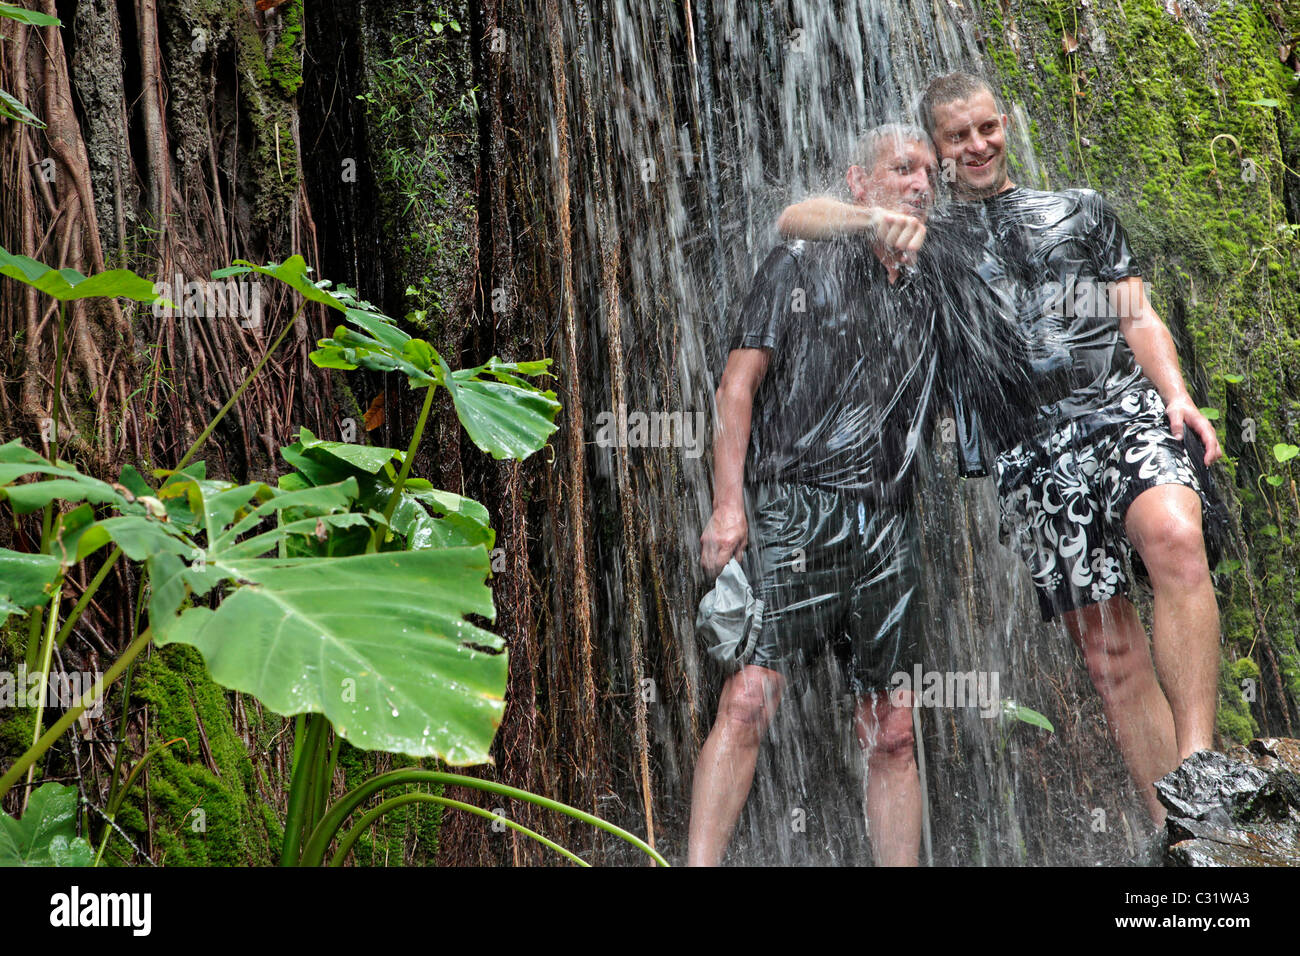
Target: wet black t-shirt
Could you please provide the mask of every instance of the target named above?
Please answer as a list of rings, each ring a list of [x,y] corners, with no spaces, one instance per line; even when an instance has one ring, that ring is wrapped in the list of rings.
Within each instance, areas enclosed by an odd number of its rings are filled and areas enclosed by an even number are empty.
[[[1027,341],[1017,328],[1010,307],[979,272],[979,258],[953,240],[927,242],[915,269],[906,271],[891,286],[886,271],[863,240],[848,239],[824,242],[791,242],[776,248],[761,265],[741,306],[730,348],[769,348],[772,362],[755,398],[746,474],[749,481],[787,481],[848,492],[880,504],[904,502],[909,495],[916,456],[936,405],[958,381],[965,386],[967,401],[985,417],[1007,423],[1007,409],[1022,405],[1029,382]]]
[[[1016,308],[1027,331],[1034,336],[1051,336],[1062,342],[1073,356],[1072,390],[1040,408],[1045,419],[1091,414],[1116,403],[1126,392],[1150,386],[1120,330],[1115,282],[1141,275],[1120,221],[1101,195],[1087,188],[1050,192],[1015,187],[985,200],[951,204],[939,215],[935,230],[949,217],[968,226],[973,218],[990,232],[995,250],[1025,294]]]

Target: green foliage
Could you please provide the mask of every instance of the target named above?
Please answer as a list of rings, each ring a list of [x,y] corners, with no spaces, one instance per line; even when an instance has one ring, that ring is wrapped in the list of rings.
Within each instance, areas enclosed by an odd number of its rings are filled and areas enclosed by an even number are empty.
[[[1038,727],[1054,733],[1054,727],[1046,717],[1037,711],[1019,704],[1012,700],[1003,700],[1003,716],[1009,718]]]
[[[214,274],[217,279],[253,271],[283,281],[306,299],[343,312],[348,322],[312,356],[322,367],[394,369],[428,392],[407,453],[319,440],[306,429],[282,452],[295,470],[276,485],[210,480],[202,463],[154,472],[157,488],[131,467],[112,484],[87,476],[66,462],[51,461],[15,442],[0,447],[0,496],[19,514],[46,509],[40,555],[0,552],[0,569],[6,572],[0,610],[5,616],[49,602],[45,650],[55,634],[62,573],[111,542],[117,548],[63,627],[68,631],[113,560],[123,554],[147,568],[149,624],[103,677],[107,687],[147,645],[190,645],[201,653],[213,681],[253,696],[277,713],[300,717],[281,861],[320,863],[331,841],[370,792],[425,782],[509,788],[447,775],[373,778],[330,807],[330,792],[340,741],[462,765],[484,763],[503,710],[507,668],[502,639],[470,622],[471,615],[494,620],[487,556],[494,537],[483,505],[408,476],[437,386],[444,386],[474,443],[497,458],[529,456],[554,430],[559,403],[524,379],[546,373],[549,361],[506,363],[494,358],[475,368],[452,371],[429,343],[411,337],[350,290],[311,280],[301,256],[267,267],[243,261]],[[108,818],[137,829],[139,821],[125,794],[146,763],[157,757],[164,772],[150,796],[181,828],[203,800],[174,787],[176,758],[169,745],[194,735],[179,727],[163,744],[150,749],[110,800]],[[141,295],[140,279],[126,272],[87,278],[9,255],[4,273],[64,300],[92,295]],[[362,832],[387,813],[420,801],[482,814],[487,811],[433,793],[411,792],[384,800],[344,834],[335,862],[343,861]],[[0,778],[2,796],[82,711],[74,706]],[[509,795],[545,805],[616,833],[661,859],[634,837],[576,809],[513,789]],[[23,841],[21,827],[42,827],[42,812],[9,822],[15,852],[34,856],[35,839]],[[89,864],[89,845],[51,842],[47,855]],[[229,402],[180,461],[184,465],[230,407]],[[571,853],[510,820],[506,824],[574,859]],[[81,503],[50,520],[56,503]],[[183,845],[207,857],[205,841]]]
[[[92,864],[94,853],[85,838],[76,837],[76,819],[79,801],[76,787],[47,783],[33,790],[21,821],[0,812],[0,866],[68,866],[83,867]]]
[[[171,305],[165,300],[160,300],[151,282],[126,269],[110,270],[88,278],[73,268],[56,270],[24,255],[13,255],[0,246],[0,274],[18,280],[62,302],[97,297],[124,297],[147,303],[158,301]]]
[[[1294,535],[1264,535],[1262,527],[1286,528],[1297,517],[1283,518],[1285,478],[1268,472],[1274,467],[1273,444],[1294,442],[1300,402],[1290,385],[1300,356],[1300,245],[1284,204],[1300,154],[1300,107],[1294,75],[1278,58],[1278,44],[1286,42],[1261,4],[1205,5],[1203,14],[1178,14],[1161,0],[1136,0],[1091,6],[1083,32],[1074,29],[1073,11],[1082,9],[1067,0],[978,0],[984,17],[994,28],[986,34],[989,55],[997,62],[1006,98],[1023,104],[1033,120],[1032,139],[1041,156],[1060,157],[1060,170],[1034,187],[1062,188],[1088,183],[1103,192],[1119,212],[1132,237],[1154,305],[1170,324],[1184,329],[1192,347],[1180,352],[1194,395],[1223,414],[1216,423],[1236,458],[1225,462],[1227,480],[1219,485],[1240,530],[1244,572],[1221,581],[1220,603],[1228,651],[1245,656],[1266,632],[1285,674],[1300,673]],[[1062,21],[1079,39],[1079,49],[1067,58],[1061,49]],[[1242,438],[1246,418],[1258,425],[1258,437]],[[1009,29],[1013,20],[1018,37],[1013,49]],[[1105,49],[1093,42],[1104,32]],[[1087,141],[1078,149],[1075,134]]]
[[[0,118],[7,118],[43,129],[46,125],[27,107],[6,91],[0,89]],[[0,17],[11,19],[32,26],[61,26],[61,21],[56,17],[7,3],[0,3]]]
[[[58,558],[44,554],[29,554],[0,548],[0,624],[10,613],[21,613],[26,609],[44,605],[49,601],[54,583],[61,570],[61,564]]]
[[[246,583],[214,610],[190,608],[156,642],[192,644],[203,653],[212,677],[224,686],[254,695],[275,712],[287,715],[308,712],[324,713],[338,734],[363,748],[439,757],[454,766],[488,762],[488,750],[504,708],[505,656],[484,652],[503,648],[502,639],[465,621],[470,613],[493,619],[487,552],[481,546],[352,556],[323,561],[316,559],[229,563],[228,568]]]
[[[37,11],[31,10],[5,2],[0,2],[0,17],[8,18],[27,25],[36,26],[62,26],[60,18]]]
[[[405,316],[421,329],[442,334],[472,256],[475,197],[470,173],[476,134],[477,94],[469,53],[469,38],[463,27],[462,4],[418,3],[373,9],[375,50],[368,50],[364,90],[358,97],[364,105],[370,166],[378,186],[384,250],[391,271],[419,308]]]
[[[4,90],[0,90],[0,117],[10,119],[40,128],[45,128],[45,124],[19,100]]]
[[[281,830],[272,805],[267,802],[272,789],[260,782],[243,737],[232,721],[232,695],[212,680],[198,651],[180,644],[158,649],[138,663],[130,692],[135,706],[148,706],[150,735],[140,746],[154,755],[147,766],[147,790],[144,776],[125,792],[119,791],[121,802],[114,821],[141,847],[150,834],[155,857],[164,865],[241,867],[271,864]],[[251,701],[242,709],[253,749],[263,751],[274,746],[273,739],[283,722],[268,713],[261,719]],[[120,836],[110,838],[104,856],[105,863],[130,863],[130,849]],[[161,745],[179,739],[184,744]]]
[[[423,479],[406,479],[390,521],[385,521],[381,512],[397,486],[396,464],[401,464],[404,454],[398,450],[317,439],[305,426],[294,444],[281,449],[283,456],[297,470],[280,478],[280,486],[284,489],[309,487],[351,479],[357,482],[359,491],[353,508],[389,529],[381,549],[419,550],[431,547],[453,547],[481,545],[490,551],[496,538],[486,508],[474,500],[436,489]],[[367,527],[351,529],[339,528],[325,542],[311,536],[293,541],[289,556],[310,554],[339,556],[364,553],[371,537]]]

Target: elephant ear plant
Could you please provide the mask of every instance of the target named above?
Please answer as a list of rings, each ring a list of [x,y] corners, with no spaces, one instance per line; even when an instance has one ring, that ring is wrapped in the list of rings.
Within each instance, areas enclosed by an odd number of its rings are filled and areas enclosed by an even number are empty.
[[[124,555],[145,571],[134,638],[91,690],[44,733],[39,709],[31,748],[0,778],[0,797],[26,774],[29,788],[38,759],[150,644],[190,644],[201,653],[213,680],[297,721],[281,864],[306,865],[341,864],[363,832],[391,808],[425,801],[497,819],[491,812],[431,792],[400,792],[347,824],[370,796],[415,784],[457,785],[537,803],[617,835],[664,864],[663,858],[638,838],[576,808],[478,778],[434,770],[402,769],[371,778],[331,804],[331,785],[340,742],[463,766],[485,764],[503,713],[508,661],[502,639],[469,619],[495,620],[488,556],[494,539],[486,507],[409,475],[437,391],[444,389],[473,443],[495,458],[522,460],[546,444],[560,406],[553,395],[527,380],[548,374],[549,360],[515,363],[494,359],[473,368],[452,370],[430,343],[414,338],[348,289],[311,281],[301,256],[281,264],[257,265],[242,261],[212,274],[215,280],[254,272],[286,283],[308,300],[342,313],[344,320],[310,357],[321,368],[396,371],[427,392],[410,443],[404,451],[322,440],[303,427],[282,453],[290,468],[275,484],[213,480],[192,457],[283,340],[289,325],[175,467],[144,476],[128,466],[113,484],[83,474],[52,451],[48,458],[14,441],[0,447],[0,495],[18,515],[45,510],[39,554],[0,550],[0,621],[12,614],[29,615],[27,656],[45,682],[53,647],[62,643],[115,562]],[[120,270],[87,279],[0,251],[0,272],[64,300],[75,293],[155,298],[148,281]],[[61,585],[69,569],[111,544],[112,550],[66,619],[59,621]],[[67,814],[57,817],[64,841],[40,859],[85,859]],[[502,822],[581,864],[573,853],[508,819]],[[48,783],[30,797],[34,806],[54,806]],[[20,858],[19,822],[0,815]],[[118,755],[109,810],[120,806]]]

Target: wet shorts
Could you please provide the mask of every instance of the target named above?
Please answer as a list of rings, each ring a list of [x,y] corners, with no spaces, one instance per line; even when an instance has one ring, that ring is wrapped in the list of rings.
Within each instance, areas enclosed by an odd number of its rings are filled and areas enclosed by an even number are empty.
[[[834,652],[848,671],[855,694],[888,689],[891,674],[910,669],[916,658],[919,600],[918,547],[915,521],[909,510],[875,507],[843,493],[796,484],[772,483],[757,489],[751,533],[750,580],[764,604],[762,629],[753,656],[748,662],[794,676],[827,648]]]
[[[996,460],[1002,540],[1027,563],[1036,588],[1044,620],[1130,591],[1130,564],[1140,583],[1149,584],[1143,564],[1126,537],[1124,521],[1129,506],[1144,491],[1163,484],[1182,484],[1200,495],[1210,566],[1216,565],[1225,513],[1203,461],[1204,449],[1189,427],[1184,442],[1174,438],[1168,427],[1164,404],[1154,387],[1129,392],[1112,405],[1091,414],[1064,421],[1053,431],[1021,443]]]

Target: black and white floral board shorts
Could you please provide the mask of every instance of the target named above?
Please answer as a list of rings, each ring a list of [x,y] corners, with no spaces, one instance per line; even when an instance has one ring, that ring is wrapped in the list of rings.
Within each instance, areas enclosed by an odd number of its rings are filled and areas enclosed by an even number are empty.
[[[1176,482],[1200,494],[1210,567],[1215,567],[1226,516],[1203,461],[1204,451],[1190,428],[1185,428],[1186,443],[1172,437],[1163,402],[1154,387],[1127,392],[1117,402],[1089,414],[1061,422],[1054,430],[1024,442],[999,456],[996,462],[1002,541],[1026,561],[1037,591],[1044,620],[1129,592],[1131,567],[1141,583],[1148,583],[1143,564],[1126,537],[1124,519],[1130,504],[1147,489]]]

